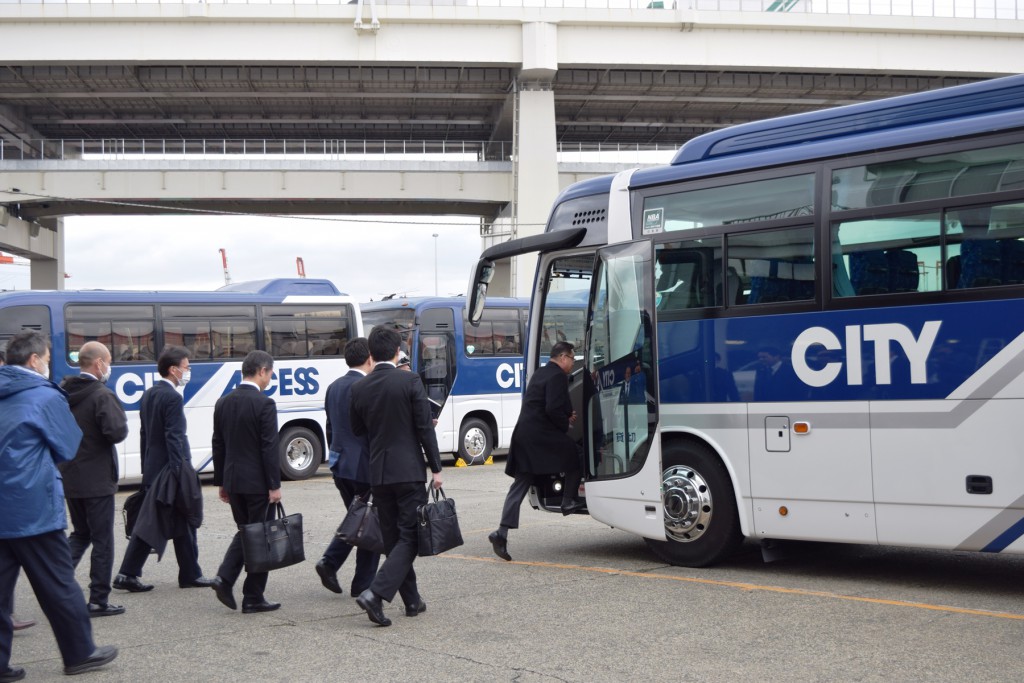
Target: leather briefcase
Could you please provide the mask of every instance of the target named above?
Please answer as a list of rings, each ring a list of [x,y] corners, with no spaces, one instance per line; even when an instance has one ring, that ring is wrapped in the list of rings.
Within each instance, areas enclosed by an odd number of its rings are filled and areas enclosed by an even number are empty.
[[[433,501],[417,507],[418,532],[418,556],[430,556],[437,555],[463,544],[462,538],[455,507],[455,501],[446,497],[442,489],[435,489],[428,483]]]
[[[344,542],[356,547],[380,554],[384,552],[384,542],[377,509],[372,503],[372,493],[368,492],[363,496],[355,496],[344,519],[336,532],[336,536]]]
[[[126,538],[130,539],[145,497],[146,489],[141,488],[128,496],[124,502],[122,512]]]
[[[265,572],[289,566],[305,561],[302,530],[302,515],[298,513],[286,516],[282,504],[278,502],[275,506],[275,517],[262,522],[256,522],[240,526],[244,563],[247,572]]]

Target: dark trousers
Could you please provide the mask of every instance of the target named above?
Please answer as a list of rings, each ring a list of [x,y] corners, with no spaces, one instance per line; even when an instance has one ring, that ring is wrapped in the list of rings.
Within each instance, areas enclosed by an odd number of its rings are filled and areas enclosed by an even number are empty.
[[[415,605],[420,601],[413,564],[417,556],[418,544],[416,513],[417,506],[427,503],[427,494],[424,483],[402,483],[372,487],[374,501],[378,509],[387,556],[376,575],[370,587],[373,593],[390,602],[398,592],[406,605]]]
[[[380,559],[380,555],[364,549],[356,549],[356,566],[350,589],[351,595],[357,596],[369,587],[378,569]],[[337,571],[345,562],[353,547],[335,536],[323,554],[323,560],[332,573]],[[367,492],[370,488],[369,484],[342,478],[334,477],[334,482],[339,491],[347,511],[356,495],[360,496]]]
[[[0,671],[6,670],[9,665],[12,646],[13,628],[11,617],[13,607],[15,586],[20,567],[25,571],[39,604],[50,624],[65,666],[83,663],[95,649],[90,621],[81,590],[76,582],[67,537],[61,529],[34,536],[14,539],[0,539]]]
[[[261,522],[273,518],[276,508],[270,507],[267,493],[257,494],[229,493],[229,501],[234,521],[239,527],[255,522]],[[234,535],[216,574],[229,586],[234,586],[244,566],[244,559],[241,536],[240,531]],[[261,603],[264,599],[264,593],[268,579],[268,572],[247,572],[243,587],[243,604]]]
[[[189,526],[188,533],[172,539],[178,567],[178,581],[180,586],[189,584],[202,576],[202,571],[198,563],[198,548],[195,528]],[[145,563],[152,550],[151,545],[139,539],[134,532],[130,539],[118,573],[127,576],[140,577]]]
[[[72,564],[77,567],[86,550],[92,545],[92,551],[90,557],[90,593],[89,602],[99,605],[107,604],[111,588],[111,580],[115,556],[114,539],[114,495],[85,498],[68,498],[67,502],[72,528],[69,538]]]
[[[516,474],[507,494],[502,511],[500,526],[512,529],[518,528],[519,524],[521,503],[527,495],[537,475],[521,472]],[[581,471],[577,471],[565,473],[562,502],[563,506],[572,503],[576,498],[581,480]]]

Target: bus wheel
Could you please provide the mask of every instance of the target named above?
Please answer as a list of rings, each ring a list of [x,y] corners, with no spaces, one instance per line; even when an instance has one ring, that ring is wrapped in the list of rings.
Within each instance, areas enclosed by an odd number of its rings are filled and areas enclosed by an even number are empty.
[[[482,462],[490,454],[493,447],[493,438],[489,426],[483,421],[477,418],[469,418],[462,424],[458,444],[458,456],[467,464],[472,464],[476,461]]]
[[[652,552],[665,562],[678,566],[702,567],[713,564],[729,555],[742,540],[737,509],[729,476],[719,458],[707,448],[698,444],[675,444],[666,446],[663,456],[662,497],[664,508],[666,541],[645,540]]]
[[[316,472],[323,460],[323,450],[319,439],[314,432],[304,427],[291,427],[282,431],[279,438],[280,460],[282,475],[289,480],[301,480],[309,478]]]

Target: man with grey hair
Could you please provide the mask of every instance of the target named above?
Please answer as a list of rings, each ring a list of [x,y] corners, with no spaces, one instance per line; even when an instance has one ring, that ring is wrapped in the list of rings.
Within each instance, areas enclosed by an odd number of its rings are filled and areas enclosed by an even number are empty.
[[[80,347],[78,358],[80,372],[78,376],[66,376],[60,387],[67,392],[71,410],[84,435],[74,460],[58,466],[63,476],[64,490],[73,529],[69,538],[73,565],[77,566],[89,545],[93,546],[90,561],[90,594],[88,606],[90,618],[122,614],[125,607],[108,603],[114,560],[114,497],[117,491],[118,472],[116,444],[124,441],[128,434],[127,416],[117,397],[105,384],[111,376],[111,354],[105,345],[97,341],[88,341]]]
[[[115,646],[95,647],[85,600],[75,580],[67,536],[63,490],[57,464],[73,459],[82,436],[63,393],[49,378],[50,347],[47,338],[38,332],[25,332],[12,337],[6,349],[8,364],[0,368],[0,481],[5,482],[0,502],[0,682],[24,679],[25,669],[9,665],[13,634],[11,617],[15,584],[20,568],[25,570],[40,605],[49,621],[62,656],[65,674],[73,675],[94,669],[113,660],[118,655]]]
[[[280,467],[278,457],[277,411],[275,401],[264,394],[273,377],[274,359],[268,352],[256,350],[249,353],[242,362],[241,383],[230,393],[220,398],[215,405],[213,420],[212,453],[214,468],[214,484],[218,486],[220,500],[230,505],[234,521],[239,528],[247,524],[272,519],[274,515],[271,505],[281,502]],[[243,568],[243,555],[240,533],[236,533],[211,584],[220,602],[231,609],[238,609],[232,590]],[[243,586],[242,612],[246,614],[272,611],[280,608],[280,603],[267,602],[264,595],[269,573],[248,571]]]

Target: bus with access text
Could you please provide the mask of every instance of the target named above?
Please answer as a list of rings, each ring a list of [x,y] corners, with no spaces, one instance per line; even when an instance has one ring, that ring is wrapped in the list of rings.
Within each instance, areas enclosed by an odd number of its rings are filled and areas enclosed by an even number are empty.
[[[676,565],[703,566],[725,558],[742,539],[793,539],[1013,553],[1024,552],[1024,443],[1017,429],[1024,409],[1024,75],[735,126],[698,137],[683,145],[668,166],[629,171],[569,186],[555,202],[545,233],[490,247],[481,257],[470,285],[470,319],[481,309],[495,260],[534,251],[539,254],[526,357],[527,374],[546,361],[538,334],[549,315],[548,299],[575,290],[588,299],[585,341],[570,385],[579,420],[572,430],[582,449],[586,505],[593,519],[643,536],[656,556]],[[558,511],[558,477],[537,481],[532,499],[539,508]]]
[[[433,406],[437,420],[436,431],[440,452],[452,454],[464,464],[483,463],[496,450],[507,449],[519,414],[523,381],[523,342],[529,307],[529,299],[490,298],[477,324],[470,324],[465,318],[465,297],[405,297],[361,304],[363,324],[367,334],[376,326],[383,325],[399,331],[403,338],[402,350],[408,354],[412,369],[420,375]],[[560,301],[558,312],[549,317],[542,335],[549,349],[553,339],[569,338],[581,342],[585,311],[583,305],[571,306]]]
[[[59,384],[65,375],[77,373],[77,351],[87,341],[98,340],[112,352],[112,373],[108,383],[128,413],[129,437],[117,447],[119,479],[124,483],[141,480],[139,448],[139,406],[143,392],[158,379],[156,360],[165,344],[188,347],[193,377],[183,390],[193,464],[198,472],[212,471],[211,441],[213,408],[216,400],[236,387],[241,379],[241,361],[251,349],[266,350],[275,357],[274,378],[266,393],[277,402],[281,471],[286,478],[303,479],[312,475],[325,459],[326,415],[323,408],[327,385],[347,371],[343,353],[346,342],[362,333],[358,304],[327,280],[279,279],[233,284],[212,292],[118,291],[21,291],[0,293],[0,351],[14,334],[31,329],[47,335],[52,342],[51,378]]]

